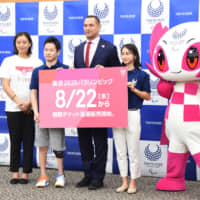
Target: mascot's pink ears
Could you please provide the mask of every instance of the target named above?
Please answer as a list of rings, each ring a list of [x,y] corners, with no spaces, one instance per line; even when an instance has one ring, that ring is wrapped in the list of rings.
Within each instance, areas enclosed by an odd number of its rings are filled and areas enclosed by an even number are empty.
[[[153,63],[153,52],[156,45],[160,39],[168,30],[169,29],[165,26],[163,29],[161,23],[159,23],[155,25],[151,35],[149,49],[149,53],[151,64],[150,66],[149,64],[145,62],[145,63],[151,72],[156,76],[160,78],[161,78],[159,74],[155,71],[152,65]]]
[[[154,57],[153,56],[153,52],[156,45],[160,39],[168,30],[169,29],[165,26],[163,29],[161,23],[159,23],[155,25],[152,32],[150,40],[149,50],[150,58]]]

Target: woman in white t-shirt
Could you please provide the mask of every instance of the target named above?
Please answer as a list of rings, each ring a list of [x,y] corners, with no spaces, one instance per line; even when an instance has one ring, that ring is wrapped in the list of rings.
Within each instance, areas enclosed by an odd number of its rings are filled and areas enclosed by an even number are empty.
[[[15,37],[13,42],[14,48],[14,55],[9,57],[5,58],[0,68],[0,78],[2,78],[3,88],[6,94],[6,109],[5,107],[10,138],[10,171],[13,173],[10,182],[12,184],[18,184],[16,183],[27,184],[28,182],[28,174],[32,172],[33,149],[34,137],[34,127],[33,112],[31,108],[30,96],[30,92],[29,87],[31,75],[34,68],[42,65],[42,61],[36,58],[31,55],[32,41],[30,35],[26,32],[19,32]],[[21,143],[23,143],[23,172],[21,178],[19,178],[20,155],[21,153]]]

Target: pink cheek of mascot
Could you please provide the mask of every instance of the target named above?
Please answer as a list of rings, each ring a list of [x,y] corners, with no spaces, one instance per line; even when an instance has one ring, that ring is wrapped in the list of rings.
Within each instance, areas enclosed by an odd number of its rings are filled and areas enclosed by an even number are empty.
[[[169,101],[165,114],[161,139],[161,144],[169,144],[167,163],[167,169],[166,176],[158,181],[156,185],[156,190],[179,191],[185,190],[185,173],[186,163],[190,154],[192,155],[199,168],[200,166],[200,23],[196,22],[190,22],[178,25],[170,29],[163,27],[159,22],[154,28],[151,34],[149,51],[151,64],[146,63],[147,66],[152,73],[160,79],[157,88],[158,92],[161,96],[169,99]]]

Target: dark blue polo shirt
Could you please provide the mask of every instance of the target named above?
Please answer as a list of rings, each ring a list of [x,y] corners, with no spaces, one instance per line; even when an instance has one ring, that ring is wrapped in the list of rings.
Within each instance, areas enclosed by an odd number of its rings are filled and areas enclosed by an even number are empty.
[[[145,91],[145,92],[149,93],[151,92],[150,88],[150,84],[149,75],[145,72],[138,68],[136,68],[128,72],[128,81],[130,82],[134,81],[135,83],[135,88],[136,88],[141,91]],[[142,107],[143,103],[143,99],[142,99],[133,92],[128,88],[128,108],[131,109],[137,109]]]
[[[57,63],[49,68],[50,67],[46,66],[46,64],[43,65],[34,69],[32,73],[31,81],[30,85],[30,89],[35,89],[37,90],[37,94],[38,102],[39,104],[39,70],[54,70],[58,68],[68,69],[70,67],[68,66],[63,64],[59,61],[57,61]]]

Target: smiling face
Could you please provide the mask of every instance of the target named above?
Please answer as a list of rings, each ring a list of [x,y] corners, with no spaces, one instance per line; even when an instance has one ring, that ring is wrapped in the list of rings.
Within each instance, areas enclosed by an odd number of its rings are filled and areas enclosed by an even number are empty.
[[[31,44],[28,39],[25,35],[20,35],[22,36],[18,36],[15,42],[15,45],[19,56],[22,55],[28,55],[29,48],[31,47]]]
[[[130,64],[134,65],[135,57],[135,56],[128,48],[124,47],[121,51],[121,58],[124,64],[127,65],[132,65]]]
[[[185,81],[200,80],[200,32],[199,23],[187,23],[176,26],[168,31],[159,41],[154,50],[153,57],[153,65],[155,70],[163,79],[173,81]]]

